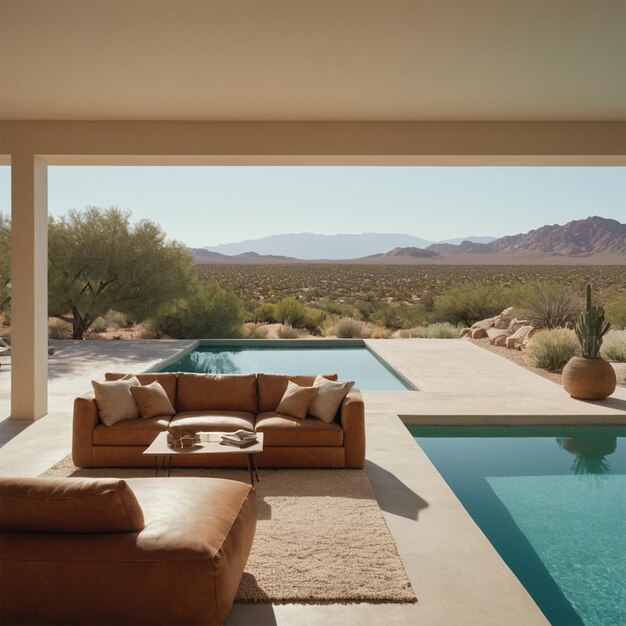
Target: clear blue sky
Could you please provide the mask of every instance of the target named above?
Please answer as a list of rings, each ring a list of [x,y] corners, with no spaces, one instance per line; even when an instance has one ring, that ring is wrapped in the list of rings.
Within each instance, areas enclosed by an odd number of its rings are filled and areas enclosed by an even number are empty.
[[[117,206],[131,211],[133,219],[149,218],[160,224],[169,236],[195,248],[289,232],[342,233],[382,232],[402,232],[433,240],[482,235],[500,236],[522,232],[547,224],[560,223],[595,215],[626,221],[626,168],[618,167],[274,167],[65,167],[49,168],[49,212],[58,216],[70,209],[84,209],[88,204],[102,207]],[[8,213],[10,208],[10,173],[8,167],[0,167],[0,211]]]

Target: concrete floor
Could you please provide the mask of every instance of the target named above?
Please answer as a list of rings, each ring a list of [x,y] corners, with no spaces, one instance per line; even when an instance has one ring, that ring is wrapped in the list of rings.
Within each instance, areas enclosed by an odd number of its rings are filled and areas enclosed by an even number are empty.
[[[571,400],[559,386],[468,342],[457,340],[367,340],[368,345],[415,384],[420,391],[392,392],[366,392],[367,473],[419,601],[414,605],[370,604],[325,605],[234,605],[228,624],[350,625],[385,624],[472,625],[526,625],[547,623],[541,612],[463,508],[421,449],[417,446],[401,420],[419,423],[572,423],[577,422],[626,423],[626,389],[620,387],[612,398],[600,404]],[[99,342],[55,342],[57,352],[50,359],[49,391],[50,415],[34,423],[9,422],[9,358],[0,359],[0,459],[0,474],[37,475],[69,453],[71,444],[71,416],[73,397],[89,389],[91,378],[100,378],[105,371],[142,371],[188,346],[190,342],[178,341]]]

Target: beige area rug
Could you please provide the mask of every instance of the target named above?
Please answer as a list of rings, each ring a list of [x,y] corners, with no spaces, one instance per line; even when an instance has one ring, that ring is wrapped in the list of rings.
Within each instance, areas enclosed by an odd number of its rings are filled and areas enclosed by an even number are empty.
[[[260,469],[257,486],[258,522],[252,550],[236,598],[240,602],[288,603],[376,602],[413,603],[416,599],[381,511],[374,497],[365,472],[357,470],[276,470]],[[154,476],[154,471],[146,469],[103,468],[84,470],[75,468],[68,457],[45,472],[42,476],[115,477],[126,478]],[[246,470],[194,469],[174,469],[171,476],[213,476],[249,482]]]

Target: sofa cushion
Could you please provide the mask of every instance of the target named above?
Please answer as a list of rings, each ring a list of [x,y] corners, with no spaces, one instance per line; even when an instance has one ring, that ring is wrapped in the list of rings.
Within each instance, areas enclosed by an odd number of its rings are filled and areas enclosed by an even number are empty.
[[[316,387],[303,387],[289,380],[287,388],[275,412],[285,415],[302,419],[306,418],[307,412],[310,405],[318,391]]]
[[[258,412],[276,411],[290,381],[298,385],[306,387],[312,386],[315,380],[316,376],[266,374],[260,373],[257,375],[258,395]],[[329,374],[323,376],[329,380],[337,380],[337,374]]]
[[[140,417],[139,411],[130,390],[131,386],[139,386],[140,384],[137,378],[132,376],[127,379],[103,382],[92,380],[92,384],[94,391],[100,419],[106,426],[110,427],[120,422],[136,419]]]
[[[145,373],[135,375],[141,385],[147,385],[157,380],[164,388],[172,405],[175,406],[177,387],[177,373]],[[123,373],[112,373],[110,372],[105,374],[105,380],[110,381],[118,380],[128,375]]]
[[[254,413],[234,411],[208,411],[189,411],[181,412],[175,415],[170,424],[170,430],[188,430],[196,432],[233,432],[240,429],[254,431],[255,417]]]
[[[343,446],[343,429],[336,423],[326,423],[317,419],[300,419],[279,414],[273,411],[260,413],[256,418],[256,431],[264,433],[264,447],[281,446]]]
[[[343,382],[330,381],[319,375],[315,380],[314,385],[318,390],[317,394],[314,398],[309,409],[310,415],[319,419],[325,422],[330,422],[334,421],[343,400],[355,384],[353,381]]]
[[[231,411],[257,413],[257,386],[255,374],[243,375],[225,375],[180,373],[178,377],[177,397],[175,406],[178,412],[197,411]]]
[[[93,432],[93,445],[125,446],[140,445],[146,446],[150,445],[161,431],[167,430],[170,422],[169,416],[162,416],[156,418],[131,420],[121,422],[111,427],[101,424],[97,425]]]
[[[106,533],[135,532],[144,528],[143,512],[133,492],[124,480],[110,478],[104,479],[64,478],[0,478],[0,530],[7,531],[42,533]]]
[[[131,387],[130,391],[136,403],[142,418],[146,419],[164,416],[173,416],[176,412],[164,389],[158,380],[146,385],[142,385]]]

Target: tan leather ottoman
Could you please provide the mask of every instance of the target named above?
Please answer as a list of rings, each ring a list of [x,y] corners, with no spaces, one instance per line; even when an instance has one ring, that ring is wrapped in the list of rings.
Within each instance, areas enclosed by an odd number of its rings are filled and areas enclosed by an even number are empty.
[[[222,624],[230,611],[251,547],[256,526],[256,500],[251,485],[229,480],[205,478],[130,479],[126,482],[115,479],[0,479],[0,624]],[[55,532],[45,532],[46,525]]]

